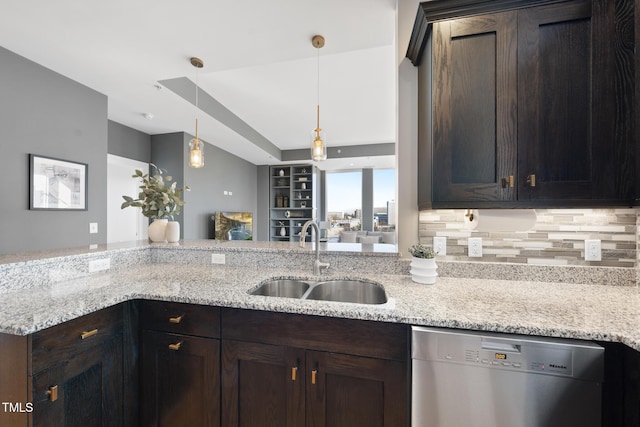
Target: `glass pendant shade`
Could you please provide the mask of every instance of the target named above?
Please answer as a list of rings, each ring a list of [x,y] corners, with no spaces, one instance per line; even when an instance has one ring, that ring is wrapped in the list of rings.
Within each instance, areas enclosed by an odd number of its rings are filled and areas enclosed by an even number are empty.
[[[203,143],[199,139],[195,138],[190,141],[189,146],[190,150],[189,157],[189,166],[193,168],[201,168],[204,166],[204,162]]]
[[[189,166],[193,168],[202,168],[204,165],[204,145],[202,141],[198,137],[198,122],[196,118],[196,136],[189,143]]]
[[[327,159],[327,153],[326,146],[323,139],[323,134],[321,129],[316,128],[312,134],[312,139],[311,156],[313,161],[322,161]]]
[[[320,127],[320,107],[318,104],[317,109],[317,122],[316,127],[313,132],[311,138],[312,142],[311,149],[311,156],[313,161],[322,161],[327,159],[327,154],[326,145],[324,142],[322,129]]]

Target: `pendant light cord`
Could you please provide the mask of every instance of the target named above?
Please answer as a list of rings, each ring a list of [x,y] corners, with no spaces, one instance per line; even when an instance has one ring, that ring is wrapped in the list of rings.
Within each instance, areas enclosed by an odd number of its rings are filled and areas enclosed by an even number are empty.
[[[320,47],[318,46],[316,47],[317,51],[317,125],[318,133],[320,128],[319,122],[320,118],[320,58],[319,60]]]

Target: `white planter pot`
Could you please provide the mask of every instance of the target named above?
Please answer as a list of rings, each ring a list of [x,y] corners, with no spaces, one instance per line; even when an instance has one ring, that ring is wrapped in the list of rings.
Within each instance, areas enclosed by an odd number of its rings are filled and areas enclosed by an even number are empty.
[[[169,221],[166,226],[165,235],[167,242],[171,243],[175,243],[179,241],[180,237],[180,223],[176,221]]]
[[[411,268],[410,272],[412,276],[412,280],[415,282],[425,284],[434,284],[436,280],[437,274],[437,265],[435,259],[428,259],[412,257]]]
[[[162,242],[166,241],[166,237],[165,237],[168,220],[166,219],[155,219],[149,226],[148,230],[148,234],[149,238],[152,242]]]

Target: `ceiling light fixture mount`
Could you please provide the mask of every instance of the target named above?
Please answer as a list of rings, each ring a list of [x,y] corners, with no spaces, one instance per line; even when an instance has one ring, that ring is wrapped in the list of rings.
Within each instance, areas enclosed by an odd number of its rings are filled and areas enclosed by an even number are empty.
[[[312,137],[311,156],[313,161],[321,161],[327,159],[327,154],[326,145],[323,139],[322,129],[320,127],[320,60],[319,49],[325,46],[325,38],[319,34],[312,37],[312,44],[317,50],[317,120],[316,127],[313,132]]]
[[[196,68],[196,79],[195,84],[196,92],[195,97],[196,117],[195,138],[189,142],[189,166],[193,168],[202,168],[204,164],[203,142],[198,138],[198,94],[199,90],[198,83],[198,70],[204,67],[204,62],[199,58],[193,56],[190,60],[191,65]]]

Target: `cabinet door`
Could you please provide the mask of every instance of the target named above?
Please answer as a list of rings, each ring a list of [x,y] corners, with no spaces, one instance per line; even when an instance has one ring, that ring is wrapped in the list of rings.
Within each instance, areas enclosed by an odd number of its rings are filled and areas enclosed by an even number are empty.
[[[122,426],[124,422],[123,405],[122,336],[119,335],[99,345],[78,352],[74,357],[48,368],[33,375],[33,427],[44,426],[48,427],[65,426],[91,427],[96,426]]]
[[[215,339],[194,337],[153,331],[143,331],[141,351],[141,426],[200,426],[207,427],[220,425],[219,401],[220,397],[219,380],[219,341]]]
[[[599,159],[593,158],[594,138],[592,109],[595,95],[592,91],[593,80],[591,6],[591,1],[580,1],[563,4],[538,7],[519,11],[518,28],[519,112],[518,116],[520,169],[519,182],[521,186],[519,200],[546,199],[591,199],[593,189],[593,175]],[[531,175],[535,175],[535,187],[531,181]]]
[[[304,366],[304,351],[289,347],[225,340],[222,344],[222,425],[226,427],[250,427],[254,426],[271,427],[295,427],[304,426],[304,387],[305,383]]]
[[[633,35],[625,28],[633,28],[633,7],[628,0],[600,1],[579,0],[570,2],[521,10],[518,16],[518,73],[519,85],[518,120],[520,168],[519,183],[526,184],[528,175],[536,174],[535,187],[525,186],[519,193],[519,200],[563,200],[565,204],[578,203],[591,200],[632,202],[634,195],[634,168],[635,156],[633,130],[633,71],[634,49]]]
[[[314,351],[307,351],[307,427],[347,427],[356,426],[379,427],[398,427],[407,425],[407,378],[406,365],[401,362]]]
[[[509,176],[516,176],[517,112],[516,35],[517,12],[505,12],[468,18],[464,18],[433,24],[433,197],[434,207],[439,202],[447,202],[447,206],[455,206],[455,202],[463,202],[460,207],[467,207],[469,201],[510,201],[516,198],[515,186],[509,186]]]

